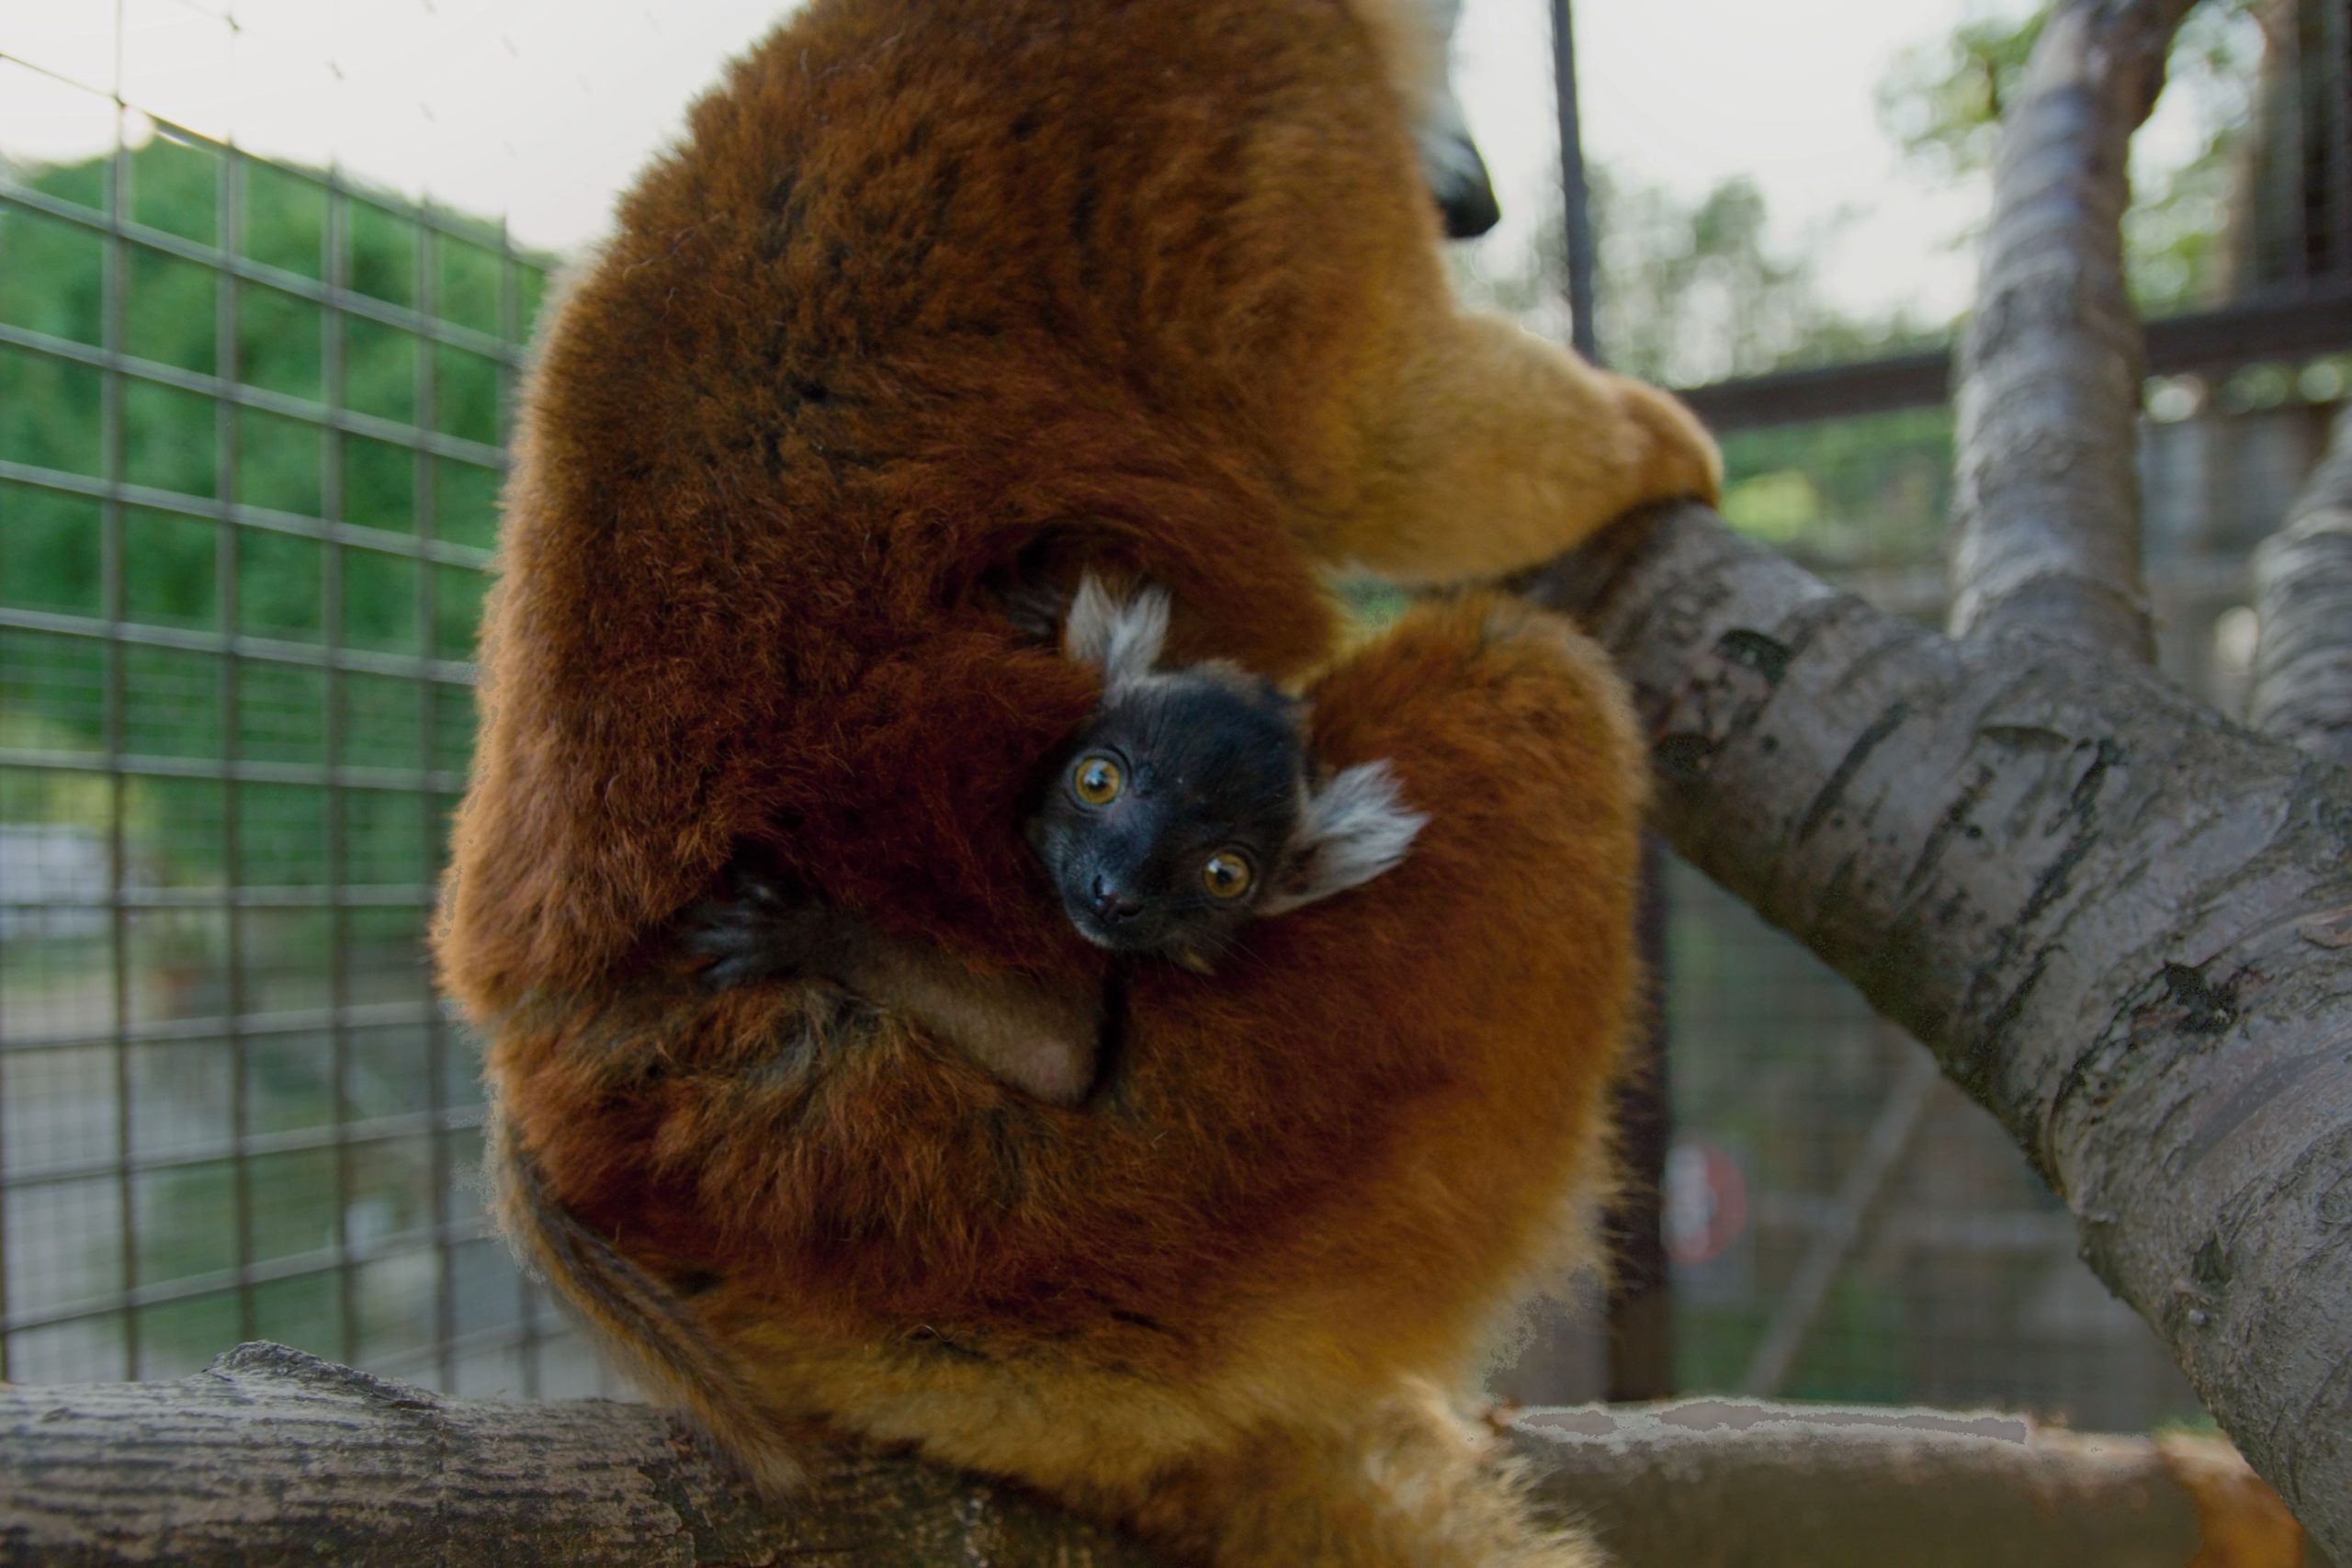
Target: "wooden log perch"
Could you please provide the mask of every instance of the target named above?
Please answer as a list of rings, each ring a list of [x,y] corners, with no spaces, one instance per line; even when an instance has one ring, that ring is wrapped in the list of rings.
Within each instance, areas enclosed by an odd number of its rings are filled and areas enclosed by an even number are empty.
[[[272,1345],[248,1345],[179,1383],[0,1389],[0,1562],[34,1564],[448,1565],[748,1565],[805,1560],[899,1568],[1169,1568],[1138,1548],[1008,1489],[900,1457],[845,1453],[825,1467],[800,1504],[763,1509],[661,1411],[606,1401],[526,1404],[439,1397]],[[2293,1523],[2223,1446],[2179,1450],[2136,1438],[2091,1439],[2039,1432],[2016,1417],[1695,1402],[1679,1405],[1528,1414],[1510,1433],[1544,1498],[1589,1520],[1625,1568],[1979,1567],[1996,1545],[2007,1568],[2295,1568]],[[2235,1557],[2199,1555],[2222,1538],[2261,1548]]]
[[[2080,1435],[1996,1414],[1775,1404],[1739,1400],[1689,1400],[1664,1405],[1528,1412],[1516,1423],[1515,1447],[1535,1470],[1537,1495],[1584,1521],[1623,1568],[2102,1568],[2124,1564],[2189,1564],[2193,1568],[2293,1568],[2306,1562],[2302,1533],[2275,1494],[2221,1440]]]
[[[670,1415],[646,1405],[601,1401],[528,1403],[444,1398],[272,1344],[250,1344],[221,1357],[207,1371],[175,1383],[0,1388],[0,1561],[12,1564],[239,1564],[248,1568],[417,1568],[424,1563],[504,1568],[695,1568],[798,1561],[929,1568],[989,1563],[1083,1568],[1167,1568],[1143,1551],[1013,1491],[899,1457],[844,1453],[820,1473],[802,1506],[767,1510]]]
[[[1849,977],[1868,999],[1935,1051],[1949,1075],[2000,1118],[2077,1219],[2085,1258],[2164,1337],[2211,1412],[2324,1548],[2352,1562],[2352,773],[2226,723],[2164,682],[2063,643],[2016,637],[1956,643],[1879,612],[1731,532],[1711,512],[1684,506],[1628,526],[1532,581],[1540,598],[1578,615],[1619,659],[1652,740],[1661,827],[1692,863]]]

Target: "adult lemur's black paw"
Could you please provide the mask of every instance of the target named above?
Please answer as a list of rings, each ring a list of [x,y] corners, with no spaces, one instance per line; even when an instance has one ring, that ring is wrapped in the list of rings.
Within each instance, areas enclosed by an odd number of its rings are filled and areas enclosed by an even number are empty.
[[[989,569],[981,577],[979,585],[983,602],[989,603],[1020,637],[1046,647],[1057,647],[1074,591],[1064,581],[1071,576],[1069,562],[1057,562],[1057,551],[1049,542],[1029,546],[1012,558]]]
[[[1418,135],[1424,173],[1441,213],[1447,238],[1457,240],[1475,238],[1489,232],[1499,221],[1500,211],[1484,160],[1465,130],[1443,123],[1424,127]]]
[[[688,908],[681,918],[678,941],[685,954],[707,961],[697,977],[711,989],[727,989],[763,979],[822,975],[838,931],[841,915],[816,897],[739,862],[728,868],[724,891]]]

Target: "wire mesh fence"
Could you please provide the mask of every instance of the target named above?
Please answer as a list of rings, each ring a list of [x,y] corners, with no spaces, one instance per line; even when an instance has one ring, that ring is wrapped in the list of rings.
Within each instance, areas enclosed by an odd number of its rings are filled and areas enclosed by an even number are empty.
[[[0,77],[72,112],[112,117],[99,154],[40,164],[0,156],[0,1379],[38,1382],[183,1373],[241,1338],[271,1337],[444,1388],[533,1393],[596,1386],[596,1376],[486,1229],[475,1184],[482,1111],[475,1051],[435,998],[422,946],[449,818],[472,744],[472,641],[494,532],[505,406],[548,266],[488,222],[247,153],[145,114],[119,96],[0,54]]]

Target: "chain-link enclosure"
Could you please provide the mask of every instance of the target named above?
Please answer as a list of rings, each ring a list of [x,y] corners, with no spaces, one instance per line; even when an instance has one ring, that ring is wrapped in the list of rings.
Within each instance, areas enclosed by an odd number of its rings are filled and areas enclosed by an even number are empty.
[[[112,122],[110,151],[60,163],[0,162],[0,1379],[36,1382],[178,1375],[241,1339],[271,1337],[446,1389],[548,1392],[594,1387],[594,1377],[487,1229],[476,1184],[481,1110],[476,1052],[435,998],[422,943],[472,739],[472,644],[494,533],[506,406],[548,264],[511,245],[501,224],[385,195],[337,174],[267,162],[147,116],[118,95],[0,53],[0,95]]]

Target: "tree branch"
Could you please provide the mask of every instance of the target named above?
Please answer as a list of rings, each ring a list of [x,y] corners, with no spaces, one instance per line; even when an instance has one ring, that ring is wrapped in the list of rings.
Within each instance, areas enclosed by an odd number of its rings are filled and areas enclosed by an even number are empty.
[[[980,1562],[1098,1568],[1165,1568],[1160,1560],[1012,1490],[905,1459],[844,1452],[818,1475],[805,1502],[769,1510],[689,1438],[677,1418],[650,1406],[598,1401],[527,1404],[440,1397],[270,1344],[243,1346],[179,1383],[0,1388],[0,1563],[235,1563],[246,1568],[477,1563],[503,1568],[700,1568],[792,1561],[952,1568]]]
[[[2120,223],[2128,199],[2127,159],[2131,134],[2146,117],[2162,85],[2166,46],[2192,0],[2067,0],[2050,19],[2033,52],[2020,96],[2005,118],[1977,304],[1962,338],[1957,367],[1958,454],[1954,509],[1953,634],[2036,629],[2149,664],[2154,649],[2142,570],[2135,440],[2146,349],[2123,277]]]
[[[1583,1519],[1621,1568],[1977,1568],[1996,1558],[2004,1568],[2309,1568],[2302,1532],[2278,1499],[2224,1442],[2074,1435],[2003,1416],[1692,1400],[1661,1406],[1530,1412],[1516,1425],[1516,1448],[1534,1469],[1537,1495]]]
[[[2352,774],[2224,723],[2165,684],[2045,640],[1954,643],[1883,615],[1731,533],[1703,509],[1679,508],[1629,524],[1535,580],[1539,597],[1580,615],[1618,657],[1653,737],[1662,827],[1687,857],[1848,976],[1872,1003],[1930,1046],[1954,1078],[2002,1119],[2077,1218],[2086,1260],[2165,1338],[2211,1410],[2322,1544],[2352,1562]]]
[[[2312,475],[2280,530],[2256,552],[2255,570],[2260,636],[2248,720],[2268,733],[2339,762],[2352,764],[2352,402],[2338,412],[2326,454]]]
[[[658,1410],[604,1402],[524,1404],[441,1398],[274,1346],[252,1345],[180,1383],[0,1389],[0,1562],[302,1564],[711,1565],[809,1560],[935,1568],[982,1562],[1080,1568],[1148,1568],[1159,1559],[1009,1490],[904,1458],[838,1455],[801,1501],[763,1509]],[[2218,1534],[2262,1545],[2232,1568],[2294,1568],[2297,1536],[2279,1506],[2224,1448],[2167,1448],[2138,1438],[2075,1439],[2007,1416],[1824,1410],[1694,1401],[1685,1405],[1531,1415],[1511,1435],[1544,1498],[1589,1518],[1615,1550],[1620,1568],[1826,1568],[1883,1562],[1890,1542],[1904,1543],[1905,1568],[1975,1568],[1996,1542],[2009,1568],[2120,1568],[2184,1563]]]

